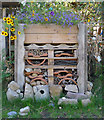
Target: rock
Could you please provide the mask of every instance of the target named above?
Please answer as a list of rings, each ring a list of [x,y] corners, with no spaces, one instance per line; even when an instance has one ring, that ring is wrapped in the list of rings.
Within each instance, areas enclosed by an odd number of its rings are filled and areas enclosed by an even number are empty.
[[[19,95],[22,100],[23,97],[23,93],[20,93]]]
[[[15,91],[19,89],[20,87],[19,86],[15,81],[11,81],[8,85],[8,88],[10,88]]]
[[[53,97],[59,97],[62,91],[62,87],[59,85],[53,85],[49,87],[51,96],[51,97],[55,98]]]
[[[72,99],[87,99],[88,97],[88,96],[82,93],[77,93],[67,92],[66,97]]]
[[[31,83],[32,86],[36,86],[37,84],[35,81]]]
[[[54,103],[49,103],[49,106],[55,107]]]
[[[16,94],[18,93],[9,88],[6,94],[7,95],[7,99],[10,101],[14,100],[15,99],[19,98],[19,94]]]
[[[86,106],[90,103],[91,103],[90,99],[83,99],[82,102],[83,105]]]
[[[37,77],[39,75],[34,73],[32,75],[33,77]]]
[[[37,83],[36,81],[37,85],[40,85],[41,81],[37,81]]]
[[[70,99],[63,97],[64,98],[60,98],[58,102],[58,105],[63,104],[77,104],[78,103],[77,99]]]
[[[93,86],[92,82],[88,81],[87,82],[87,90],[90,91],[91,91]]]
[[[37,85],[39,86],[34,86],[33,89],[35,95],[35,99],[38,100],[46,99],[50,97],[49,94],[49,90],[48,85]]]
[[[30,83],[30,80],[27,76],[25,80],[27,82],[25,83]]]
[[[27,83],[26,82],[25,87],[24,98],[33,98],[34,97],[33,94],[33,90],[31,86]]]
[[[6,114],[9,116],[16,116],[17,114],[17,112],[13,111],[10,112]]]
[[[20,89],[16,90],[16,91],[19,95],[21,91],[20,90]]]
[[[24,116],[29,114],[27,113],[23,113],[19,112],[19,115]]]
[[[26,68],[25,71],[27,72],[31,72],[33,70],[30,68]]]
[[[34,68],[34,71],[40,72],[41,73],[42,72],[41,69],[38,69]]]
[[[45,85],[45,82],[41,81],[40,84]]]
[[[21,108],[20,111],[20,113],[26,113],[30,112],[30,107],[28,106],[24,107],[26,108]]]
[[[89,97],[87,98],[91,98],[92,94],[92,92],[90,91],[86,91],[85,94]]]
[[[78,89],[76,85],[66,85],[65,88],[66,91],[70,91],[78,93]]]

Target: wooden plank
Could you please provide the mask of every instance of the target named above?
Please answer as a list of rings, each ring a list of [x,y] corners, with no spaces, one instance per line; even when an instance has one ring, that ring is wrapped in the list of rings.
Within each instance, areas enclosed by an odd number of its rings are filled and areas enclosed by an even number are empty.
[[[51,68],[48,68],[48,81],[49,85],[53,85],[54,84],[53,71],[53,67],[49,67]],[[48,50],[48,66],[51,66],[49,65],[54,66],[54,59],[50,59],[54,57],[54,51],[52,50]]]
[[[85,88],[86,74],[86,65],[85,67],[86,61],[86,54],[84,53],[88,52],[84,50],[86,50],[86,45],[85,32],[86,32],[85,29],[85,24],[80,23],[79,26],[78,42],[79,43],[78,52],[78,62],[77,69],[78,75],[79,77],[77,81],[78,83],[79,91],[80,93],[84,93],[85,92]]]
[[[68,43],[66,44],[71,43],[77,43],[77,34],[25,34],[25,43],[30,43],[28,44],[33,43],[39,43],[37,44],[42,43],[46,43],[44,44],[49,43]]]
[[[18,66],[17,68],[18,64],[17,62],[18,56],[17,57],[18,53],[18,48],[17,50],[18,46],[18,33],[16,29],[15,34],[17,36],[17,40],[14,41],[14,57],[15,55],[14,60],[15,60],[14,67],[14,78],[17,83],[17,70]]]
[[[0,34],[0,63],[2,62],[2,43],[4,36],[3,36]],[[1,85],[2,83],[2,66],[1,65],[3,64],[0,64],[0,81]],[[0,32],[1,34],[2,30],[2,19],[0,19],[0,24],[1,22],[0,27]]]
[[[86,92],[87,91],[87,87],[88,75],[88,63],[87,56],[88,42],[88,26],[86,24],[85,29],[85,76],[84,87],[85,85],[84,91]]]
[[[25,46],[25,49],[47,49],[45,50],[50,49],[52,49],[56,50],[60,49],[64,49],[68,50],[72,49],[75,50],[73,49],[78,49],[78,45],[74,44],[76,45],[69,45],[63,44],[57,45],[55,46],[50,44],[46,44],[42,46],[36,45],[37,44],[32,44],[28,46]]]
[[[11,39],[10,38],[11,34],[10,29],[10,25],[9,27],[9,60],[11,60]],[[9,15],[9,17],[10,17],[10,16]]]
[[[56,69],[77,69],[77,66],[75,65],[61,65],[63,66],[56,65],[52,66],[54,65],[47,66],[43,65],[45,66],[38,66],[38,68],[45,69],[51,68]],[[34,68],[34,66],[30,65],[25,65],[25,68]]]
[[[58,59],[62,59],[65,60],[63,59],[72,60],[77,60],[77,57],[54,57],[49,59],[52,59],[50,60]],[[38,59],[48,59],[48,57],[34,57],[36,58],[32,57],[25,57],[25,59],[29,59],[33,60]]]
[[[24,56],[25,52],[24,45],[25,36],[24,32],[21,33],[23,34],[19,35],[18,34],[18,38],[17,42],[18,40],[17,51],[18,51],[17,58],[17,82],[19,85],[21,90],[23,90],[24,82],[25,84],[24,77],[24,66],[25,68],[24,61]],[[22,27],[22,25],[19,25],[18,30],[19,31],[23,31],[23,25]]]
[[[66,33],[68,34],[69,32],[69,34],[76,33],[77,34],[78,33],[78,29],[77,25],[75,25],[71,27],[67,27],[67,26],[64,28],[63,29],[61,25],[49,24],[44,24],[46,25],[42,24],[30,24],[32,25],[28,25],[27,28],[26,30],[25,28],[25,34],[30,33],[34,34],[35,33],[40,33],[38,34],[42,33],[49,34],[49,33],[53,34],[51,33],[56,34],[54,33],[58,34],[63,33],[61,34]]]

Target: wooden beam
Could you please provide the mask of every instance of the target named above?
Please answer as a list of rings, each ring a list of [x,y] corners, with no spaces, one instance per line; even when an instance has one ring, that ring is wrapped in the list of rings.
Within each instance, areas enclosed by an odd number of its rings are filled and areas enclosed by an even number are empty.
[[[61,65],[63,66],[56,65],[52,66],[54,65],[47,66],[43,65],[44,66],[39,66],[35,68],[48,69],[48,68],[59,69],[77,69],[77,66],[75,65]],[[34,68],[34,66],[30,65],[25,65],[25,68]]]
[[[64,44],[56,45],[46,44],[42,46],[36,45],[37,44],[32,44],[24,47],[26,48],[24,49],[48,49],[57,50],[61,49],[65,50],[63,49],[68,50],[73,50],[71,49],[75,50],[73,49],[78,49],[78,45],[74,44],[76,45],[68,45]]]
[[[18,50],[17,57],[17,67],[16,65],[17,69],[17,82],[19,85],[21,89],[22,90],[23,90],[24,82],[25,84],[24,75],[24,66],[25,68],[24,60],[24,56],[25,52],[24,45],[25,35],[23,31],[23,27],[21,23],[18,28],[18,31],[22,31],[21,35],[18,35],[17,46],[17,52]]]
[[[30,43],[28,44],[33,43],[39,43],[37,44],[42,43],[46,43],[44,44],[49,43],[55,43],[53,44],[58,43],[68,43],[66,44],[71,43],[77,43],[77,34],[24,34],[26,35],[25,38],[25,43]]]
[[[84,93],[86,88],[85,86],[87,79],[87,70],[86,72],[87,68],[86,70],[87,59],[86,54],[87,56],[87,50],[86,45],[87,47],[86,41],[87,43],[86,39],[86,35],[85,37],[86,31],[86,25],[81,23],[79,25],[78,42],[79,46],[78,47],[78,62],[77,69],[78,75],[79,77],[77,81],[78,83],[79,91],[80,93]]]
[[[78,34],[78,29],[77,25],[71,26],[72,27],[65,26],[65,28],[61,28],[63,27],[61,25],[49,24],[44,24],[46,25],[42,24],[31,24],[27,26],[27,30],[26,28],[24,32],[26,33],[24,34]]]
[[[53,71],[53,67],[49,67],[51,68],[48,68],[48,81],[49,85],[53,85],[54,84]],[[48,50],[48,66],[51,66],[49,65],[54,66],[54,59],[50,59],[54,57],[54,50]]]

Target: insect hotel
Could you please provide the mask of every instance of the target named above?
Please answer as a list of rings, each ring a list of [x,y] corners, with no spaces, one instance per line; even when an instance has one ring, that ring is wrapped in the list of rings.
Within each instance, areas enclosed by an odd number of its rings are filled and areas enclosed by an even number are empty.
[[[24,30],[23,30],[23,26],[24,25],[20,24],[17,31],[21,30],[23,31],[21,35],[17,35],[17,39],[19,39],[15,41],[15,82],[17,82],[19,86],[21,91],[24,93],[24,97],[33,97],[33,93],[35,95],[36,99],[39,98],[45,98],[46,95],[53,97],[56,96],[60,96],[60,94],[64,91],[68,91],[80,93],[85,93],[87,90],[87,44],[86,29],[86,25],[82,23],[80,23],[80,24],[69,27],[62,28],[62,26],[53,24],[47,24],[43,25],[39,24],[34,24],[28,25],[26,29]]]

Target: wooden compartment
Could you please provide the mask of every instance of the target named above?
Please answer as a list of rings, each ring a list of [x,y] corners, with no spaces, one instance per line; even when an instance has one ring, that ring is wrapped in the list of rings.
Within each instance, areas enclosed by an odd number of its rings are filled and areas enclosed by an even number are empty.
[[[86,25],[81,23],[79,25],[68,27],[62,28],[62,26],[58,25],[50,24],[44,25],[38,24],[28,25],[28,26],[25,31],[21,34],[21,36],[18,35],[18,40],[15,44],[16,48],[15,53],[16,53],[15,60],[15,79],[18,83],[22,89],[25,82],[24,69],[27,68],[34,68],[43,69],[47,71],[47,81],[48,85],[52,85],[57,84],[61,85],[61,80],[64,81],[64,80],[68,81],[74,81],[76,82],[72,82],[72,84],[77,84],[79,88],[79,92],[83,93],[86,91],[87,77],[87,46],[86,29]],[[64,70],[68,70],[72,72],[71,73],[63,74],[60,73],[64,71]],[[23,29],[21,24],[18,29],[18,30]],[[57,76],[60,80],[57,82],[55,81]],[[72,73],[75,71],[76,75]],[[71,82],[68,83],[71,84],[71,83]],[[73,74],[72,76],[70,75]]]

